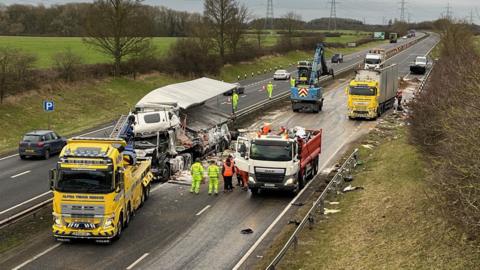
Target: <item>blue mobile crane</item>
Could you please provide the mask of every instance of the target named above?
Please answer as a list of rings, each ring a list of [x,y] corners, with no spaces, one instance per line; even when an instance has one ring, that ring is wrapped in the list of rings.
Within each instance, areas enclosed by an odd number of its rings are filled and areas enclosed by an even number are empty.
[[[319,85],[319,79],[321,76],[330,75],[334,77],[333,69],[329,69],[326,63],[324,53],[324,47],[323,43],[319,43],[317,46],[312,64],[307,66],[309,66],[307,74],[305,73],[305,65],[299,66],[299,77],[295,86],[291,87],[291,96],[292,108],[294,112],[303,111],[310,111],[316,113],[322,110],[324,98],[323,97],[322,89]],[[307,75],[306,80],[303,77]]]

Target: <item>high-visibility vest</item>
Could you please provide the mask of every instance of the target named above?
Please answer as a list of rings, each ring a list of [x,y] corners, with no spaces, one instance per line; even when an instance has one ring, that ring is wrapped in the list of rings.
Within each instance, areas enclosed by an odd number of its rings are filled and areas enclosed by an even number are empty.
[[[203,174],[204,170],[203,167],[200,162],[197,162],[193,164],[191,168],[191,173],[194,180],[199,180],[203,179]]]
[[[273,84],[268,84],[267,87],[267,91],[270,91],[268,92],[273,91]]]
[[[210,180],[215,180],[219,178],[220,172],[220,168],[216,165],[210,165],[208,168],[208,175]]]
[[[223,176],[228,176],[226,177],[233,176],[233,169],[234,165],[233,162],[230,162],[230,166],[228,166],[225,162],[223,166],[224,166],[224,171]]]

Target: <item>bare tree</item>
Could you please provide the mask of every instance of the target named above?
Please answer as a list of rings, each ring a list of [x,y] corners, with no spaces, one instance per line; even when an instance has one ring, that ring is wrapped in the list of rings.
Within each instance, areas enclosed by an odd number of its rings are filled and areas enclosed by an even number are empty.
[[[214,39],[221,58],[224,59],[225,55],[225,49],[227,45],[228,37],[228,29],[235,17],[238,12],[238,5],[237,1],[233,0],[205,0],[204,5],[204,15],[210,24],[210,29],[213,33],[213,39]]]
[[[303,23],[302,20],[301,16],[292,11],[285,14],[282,19],[281,27],[285,30],[287,31],[287,35],[291,37],[292,37],[295,31],[300,29]]]
[[[242,39],[244,35],[245,30],[249,15],[248,9],[243,5],[237,7],[237,10],[228,26],[227,32],[229,37],[228,43],[230,47],[231,53],[235,55],[237,52],[238,44]]]
[[[98,0],[94,2],[89,11],[85,28],[87,36],[83,41],[94,46],[100,51],[111,56],[114,62],[114,75],[120,75],[120,65],[123,58],[136,53],[140,49],[145,47],[142,44],[150,41],[153,23],[148,16],[144,16],[145,10],[141,4],[142,0]]]
[[[263,41],[265,40],[268,33],[265,31],[264,30],[264,24],[265,24],[263,20],[255,20],[252,24],[253,33],[254,33],[258,49],[261,49]]]
[[[52,58],[54,62],[56,68],[60,74],[63,79],[69,81],[73,81],[77,75],[79,67],[83,64],[83,60],[81,56],[72,52],[70,48],[69,48],[61,52],[54,54]]]

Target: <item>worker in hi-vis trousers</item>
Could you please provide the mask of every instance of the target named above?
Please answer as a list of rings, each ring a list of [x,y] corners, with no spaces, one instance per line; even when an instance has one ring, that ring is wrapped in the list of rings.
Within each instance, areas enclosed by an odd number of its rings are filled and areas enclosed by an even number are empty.
[[[273,85],[271,81],[270,81],[267,86],[267,88],[268,98],[270,99],[272,98],[273,90]]]
[[[220,167],[215,164],[215,160],[211,160],[210,163],[210,164],[207,170],[209,179],[208,194],[209,195],[213,194],[212,193],[212,192],[216,195],[218,195],[218,191],[220,172]]]
[[[234,90],[232,97],[232,109],[234,114],[236,112],[238,108],[238,104],[239,96],[237,92],[235,91]]]
[[[202,165],[201,161],[198,157],[197,159],[196,157],[194,165],[193,163],[191,167],[192,182],[190,192],[192,193],[199,194],[200,189],[200,185],[203,180],[203,177],[204,169]]]

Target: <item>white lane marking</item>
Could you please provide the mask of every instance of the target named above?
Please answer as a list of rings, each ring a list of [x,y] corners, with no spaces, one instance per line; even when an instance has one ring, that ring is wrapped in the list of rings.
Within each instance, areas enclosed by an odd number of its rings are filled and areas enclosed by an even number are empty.
[[[254,251],[257,247],[274,227],[286,213],[298,199],[308,188],[310,184],[315,181],[309,181],[307,185],[298,193],[296,197],[292,199],[289,203],[279,215],[271,224],[267,229],[257,240],[251,247],[247,252],[237,263],[233,268],[233,270],[238,270],[240,267]],[[347,143],[342,143],[338,148],[330,157],[318,171],[323,171],[328,164],[334,157],[344,146]],[[343,142],[347,142],[352,136],[356,135],[355,131]]]
[[[13,268],[12,269],[12,270],[16,270],[20,269],[29,263],[35,260],[49,252],[58,247],[62,244],[61,243],[57,243],[44,251],[36,255],[30,259],[29,259],[21,264]]]
[[[132,269],[132,268],[145,258],[150,254],[148,253],[146,253],[144,254],[134,262],[125,269],[129,270]]]
[[[97,132],[105,130],[113,127],[113,125],[111,125],[100,129],[89,132],[84,134],[79,135],[77,135],[81,137],[87,135]],[[20,154],[14,154],[12,155],[0,158],[0,162],[1,161],[14,157],[18,156]]]
[[[23,175],[27,174],[31,172],[32,171],[28,170],[26,171],[25,171],[21,173],[11,176],[10,178],[12,178],[12,179]]]
[[[15,154],[1,158],[0,157],[0,161],[14,157],[18,156],[20,154]]]
[[[199,216],[204,212],[212,206],[208,205],[205,207],[200,211],[195,215],[198,216]]]
[[[16,205],[9,208],[0,212],[0,215],[10,211],[11,210],[12,210],[19,207],[32,201],[46,195],[50,193],[52,193],[52,191],[48,191],[44,193],[43,193],[28,200]]]

